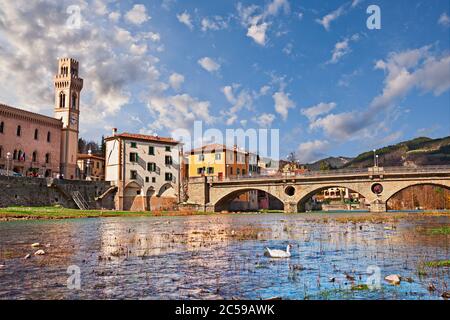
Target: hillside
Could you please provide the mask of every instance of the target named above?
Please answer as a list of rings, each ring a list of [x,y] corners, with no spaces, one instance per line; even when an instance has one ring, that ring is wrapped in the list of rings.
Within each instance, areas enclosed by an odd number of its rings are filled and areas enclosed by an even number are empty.
[[[320,170],[325,166],[331,169],[337,169],[341,168],[352,160],[354,158],[344,157],[327,157],[329,158],[322,159],[313,163],[302,165],[309,170],[314,171]]]
[[[379,166],[413,166],[436,165],[450,165],[450,136],[437,139],[432,139],[425,137],[420,137],[376,150],[376,152],[379,156]],[[346,163],[341,167],[345,168],[361,168],[373,166],[373,151],[369,151],[361,154]]]

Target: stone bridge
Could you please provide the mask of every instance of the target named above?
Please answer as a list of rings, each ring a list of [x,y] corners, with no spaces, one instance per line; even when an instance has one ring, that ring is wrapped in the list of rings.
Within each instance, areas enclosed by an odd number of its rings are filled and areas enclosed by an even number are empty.
[[[304,203],[313,195],[322,190],[333,187],[344,187],[360,194],[370,203],[370,212],[385,212],[387,201],[397,193],[409,186],[429,184],[450,188],[450,166],[427,166],[414,168],[398,167],[375,167],[363,169],[339,170],[320,172],[309,172],[300,175],[282,174],[275,176],[242,177],[238,179],[220,179],[213,177],[190,178],[188,187],[189,202],[195,204],[205,211],[221,211],[224,206],[240,194],[252,190],[259,190],[264,191],[278,199],[284,204],[284,212],[291,213],[302,211]]]

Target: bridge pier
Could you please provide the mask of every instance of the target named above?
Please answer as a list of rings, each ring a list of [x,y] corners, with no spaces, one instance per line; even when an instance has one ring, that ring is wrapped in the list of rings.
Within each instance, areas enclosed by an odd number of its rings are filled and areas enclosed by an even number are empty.
[[[387,206],[386,202],[384,202],[380,200],[376,199],[378,200],[373,201],[370,205],[370,212],[379,213],[383,213],[387,212]]]
[[[284,212],[287,213],[297,213],[298,211],[297,207],[297,203],[295,202],[284,202]]]

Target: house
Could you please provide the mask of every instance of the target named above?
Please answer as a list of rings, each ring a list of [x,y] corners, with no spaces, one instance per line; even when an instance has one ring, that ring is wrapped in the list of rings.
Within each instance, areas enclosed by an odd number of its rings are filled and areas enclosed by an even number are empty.
[[[121,210],[146,211],[165,210],[175,210],[180,200],[180,192],[182,144],[171,138],[139,134],[127,133],[118,134],[115,128],[112,136],[105,138],[106,149],[105,158],[105,180],[110,181],[118,188],[115,199],[116,209]]]

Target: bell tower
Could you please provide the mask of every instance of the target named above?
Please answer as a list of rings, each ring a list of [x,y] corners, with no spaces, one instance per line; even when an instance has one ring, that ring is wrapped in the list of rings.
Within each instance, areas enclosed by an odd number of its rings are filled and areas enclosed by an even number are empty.
[[[79,66],[78,61],[70,58],[61,58],[58,62],[58,71],[54,78],[55,94],[55,109],[54,117],[62,120],[63,124],[61,139],[60,173],[63,174],[65,179],[76,179],[78,147],[79,121],[79,115],[80,95],[83,85],[83,79],[79,78],[78,74]]]

